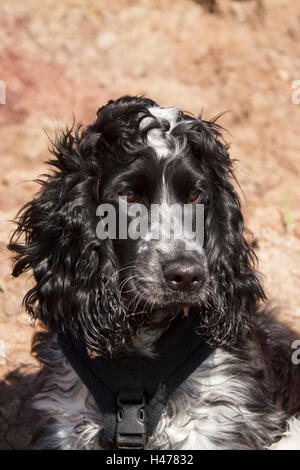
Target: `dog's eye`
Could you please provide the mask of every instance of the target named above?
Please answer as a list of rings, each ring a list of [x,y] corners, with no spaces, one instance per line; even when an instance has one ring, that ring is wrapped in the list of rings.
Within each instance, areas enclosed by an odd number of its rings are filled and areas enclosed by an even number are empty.
[[[200,195],[200,191],[198,189],[194,189],[190,191],[187,198],[187,203],[194,203],[198,199]]]
[[[127,202],[132,203],[137,201],[137,195],[131,190],[127,190],[129,191],[122,191],[118,192],[118,196],[123,198],[127,200]]]

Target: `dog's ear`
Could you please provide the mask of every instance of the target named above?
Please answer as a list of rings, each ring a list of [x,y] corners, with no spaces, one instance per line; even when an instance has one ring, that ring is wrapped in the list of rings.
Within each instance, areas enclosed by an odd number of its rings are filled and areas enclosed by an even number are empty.
[[[227,147],[220,140],[220,128],[211,122],[208,126],[213,142],[211,148],[214,154],[210,169],[211,179],[214,183],[212,188],[211,201],[206,222],[206,230],[207,238],[206,247],[209,257],[210,268],[213,273],[215,296],[217,300],[215,307],[224,318],[225,329],[222,333],[226,335],[221,342],[233,343],[241,330],[245,319],[256,311],[259,300],[265,301],[266,299],[257,271],[255,270],[256,256],[244,235],[244,221],[241,211],[241,205],[239,197],[233,185],[235,180],[233,172],[233,163],[229,155]]]
[[[101,177],[100,164],[95,161],[94,154],[95,145],[100,137],[92,133],[81,133],[78,128],[74,137],[70,131],[61,135],[54,144],[53,151],[55,158],[49,162],[56,168],[55,172],[44,181],[39,181],[42,187],[37,196],[23,208],[17,220],[17,228],[11,239],[9,249],[16,255],[12,276],[18,276],[25,271],[33,269],[35,284],[24,298],[25,308],[35,318],[39,318],[50,330],[63,332],[82,341],[93,353],[104,353],[111,350],[122,334],[124,327],[124,313],[119,297],[119,292],[113,274],[116,268],[110,240],[99,240],[96,234],[96,221],[97,194]],[[120,335],[115,334],[118,328]]]
[[[230,158],[227,145],[222,140],[222,128],[213,121],[194,120],[188,133],[188,140],[194,153],[197,157],[206,185],[205,192],[206,196],[205,213],[205,251],[207,255],[211,277],[211,294],[210,309],[203,313],[203,324],[207,323],[209,337],[220,344],[232,344],[236,339],[246,318],[257,309],[257,305],[260,300],[267,300],[255,268],[256,256],[244,235],[244,224],[239,197],[233,185],[235,178],[233,172],[233,162]]]

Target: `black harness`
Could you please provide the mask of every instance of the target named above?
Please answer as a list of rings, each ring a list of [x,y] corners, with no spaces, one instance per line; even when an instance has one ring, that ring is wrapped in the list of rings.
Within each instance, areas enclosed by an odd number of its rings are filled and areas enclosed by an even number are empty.
[[[58,337],[60,346],[64,354],[83,382],[92,394],[103,416],[104,422],[99,438],[101,446],[105,448],[143,449],[147,442],[147,437],[153,433],[169,397],[196,368],[214,351],[207,345],[196,331],[197,326],[197,315],[191,315],[192,309],[188,318],[176,318],[167,330],[156,343],[154,351],[155,357],[142,357],[136,354],[109,359],[99,357],[90,358],[84,347],[78,343],[72,342],[60,333]]]

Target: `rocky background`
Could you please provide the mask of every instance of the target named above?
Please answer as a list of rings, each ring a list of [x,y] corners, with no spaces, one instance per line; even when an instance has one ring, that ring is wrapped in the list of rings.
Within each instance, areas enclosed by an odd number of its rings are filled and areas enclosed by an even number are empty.
[[[48,158],[48,136],[53,136],[55,128],[64,127],[75,120],[86,124],[95,118],[97,109],[109,99],[126,94],[145,94],[165,106],[177,105],[196,114],[202,110],[206,120],[226,110],[220,122],[230,131],[224,136],[231,144],[231,156],[237,160],[236,171],[242,190],[241,194],[247,226],[253,231],[252,241],[260,261],[259,269],[263,274],[266,291],[273,303],[281,308],[279,317],[300,331],[300,204],[299,177],[300,145],[299,128],[300,106],[292,103],[294,80],[300,80],[300,2],[285,0],[91,0],[37,1],[0,0],[0,80],[6,85],[6,104],[0,104],[0,377],[0,449],[27,449],[37,420],[29,405],[38,366],[30,355],[31,338],[35,327],[29,321],[22,307],[22,299],[31,282],[27,275],[14,281],[11,277],[11,264],[6,246],[13,228],[11,221],[20,207],[37,191],[37,184],[32,182],[37,176],[47,171],[44,161]]]

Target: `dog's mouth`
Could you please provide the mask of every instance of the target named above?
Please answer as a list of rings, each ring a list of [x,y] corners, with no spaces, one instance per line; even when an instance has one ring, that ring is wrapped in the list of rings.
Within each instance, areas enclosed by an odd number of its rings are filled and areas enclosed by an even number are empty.
[[[129,296],[125,294],[121,296],[122,302],[126,309],[128,318],[129,317],[135,318],[140,317],[150,318],[160,311],[166,318],[175,316],[179,314],[184,317],[188,317],[191,309],[196,307],[200,308],[207,304],[207,290],[205,289],[195,292],[180,292],[172,293],[160,291],[154,289],[150,291],[148,289],[145,291],[137,289],[140,295],[133,296],[135,295]]]
[[[127,311],[127,315],[131,317],[145,315],[145,316],[150,315],[154,312],[160,311],[165,313],[167,317],[169,313],[173,315],[182,312],[184,317],[188,317],[190,310],[194,305],[182,304],[178,304],[176,303],[164,305],[163,304],[157,305],[148,306],[146,305],[135,308],[135,306],[131,304],[129,300],[122,296],[122,304],[126,307]]]
[[[201,308],[209,303],[209,277],[206,272],[203,272],[203,276],[195,282],[181,283],[175,278],[174,282],[172,281],[167,282],[160,270],[159,275],[147,274],[136,272],[126,272],[126,278],[120,280],[120,286],[122,302],[126,309],[128,317],[139,317],[143,316],[152,317],[156,312],[160,312],[164,313],[166,317],[176,315],[181,313],[184,317],[188,317],[190,309],[193,307]]]

